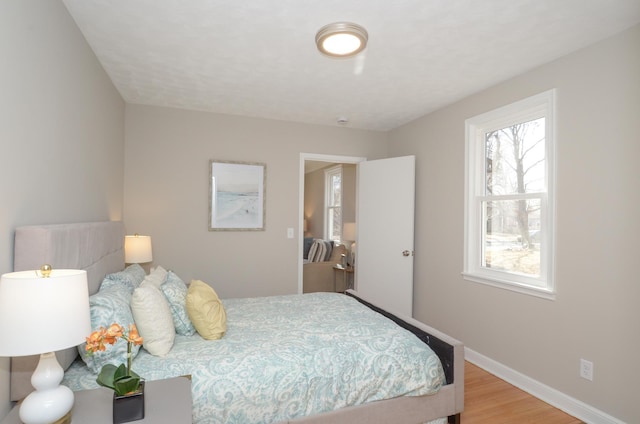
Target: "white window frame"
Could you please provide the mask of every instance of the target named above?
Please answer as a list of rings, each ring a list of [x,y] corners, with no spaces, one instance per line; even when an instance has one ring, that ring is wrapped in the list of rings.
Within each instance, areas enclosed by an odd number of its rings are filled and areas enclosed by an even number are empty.
[[[342,210],[342,167],[339,165],[325,169],[325,195],[324,232],[326,240],[332,240],[330,228],[330,211],[336,209]],[[337,175],[340,175],[341,187],[341,197],[340,206],[332,205],[333,194],[333,190],[331,181],[332,177]],[[337,242],[342,238],[342,222],[339,228],[339,232]]]
[[[464,232],[465,242],[463,278],[470,281],[549,299],[555,299],[556,289],[554,276],[555,236],[555,155],[555,103],[556,93],[553,89],[475,117],[465,120],[466,142],[465,169],[465,227]],[[487,199],[483,192],[486,183],[485,164],[485,133],[530,120],[545,117],[545,190],[534,197],[541,199],[541,228],[540,277],[536,278],[520,274],[483,267],[482,262],[483,249],[482,242],[483,221],[482,212],[482,201]]]

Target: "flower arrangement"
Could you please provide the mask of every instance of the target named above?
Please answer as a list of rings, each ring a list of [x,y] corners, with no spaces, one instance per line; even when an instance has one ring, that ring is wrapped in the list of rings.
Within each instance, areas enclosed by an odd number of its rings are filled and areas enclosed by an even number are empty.
[[[112,364],[107,364],[103,366],[96,380],[99,385],[112,389],[119,397],[127,394],[136,392],[140,386],[141,379],[140,376],[131,370],[132,356],[132,345],[142,345],[144,339],[139,335],[135,323],[129,326],[128,331],[122,326],[115,322],[106,329],[102,327],[96,331],[92,332],[90,336],[86,338],[86,351],[90,354],[106,350],[106,345],[113,345],[121,338],[127,342],[127,364],[121,364],[119,367]]]

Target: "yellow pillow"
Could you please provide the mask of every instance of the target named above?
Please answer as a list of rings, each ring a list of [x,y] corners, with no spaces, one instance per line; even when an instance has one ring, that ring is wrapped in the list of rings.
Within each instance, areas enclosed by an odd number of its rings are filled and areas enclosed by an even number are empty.
[[[220,339],[226,331],[226,313],[223,305],[213,288],[206,283],[199,280],[192,280],[189,286],[186,298],[186,307],[188,315],[198,333],[205,339],[210,340]]]

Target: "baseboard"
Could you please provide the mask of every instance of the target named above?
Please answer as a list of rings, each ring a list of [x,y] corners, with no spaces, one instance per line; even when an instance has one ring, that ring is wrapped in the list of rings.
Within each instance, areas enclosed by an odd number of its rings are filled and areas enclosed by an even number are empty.
[[[465,360],[491,373],[526,392],[559,409],[589,424],[625,424],[625,423],[595,408],[535,380],[496,361],[465,347]]]

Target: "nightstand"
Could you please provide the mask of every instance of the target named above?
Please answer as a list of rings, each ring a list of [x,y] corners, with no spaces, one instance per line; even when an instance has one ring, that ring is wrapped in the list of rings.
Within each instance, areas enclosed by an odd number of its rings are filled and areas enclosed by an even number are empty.
[[[339,264],[333,265],[334,273],[334,292],[343,292],[349,289],[353,289],[354,281],[354,267],[346,267],[346,268]],[[342,284],[339,286],[338,284],[339,280]],[[337,290],[340,288],[342,290]]]
[[[132,424],[143,423],[163,424],[192,423],[192,410],[191,381],[186,376],[162,380],[150,381],[145,382],[145,419],[131,422]],[[113,390],[102,388],[75,392],[75,403],[72,411],[71,424],[112,424],[112,412]],[[22,424],[19,418],[19,407],[15,406],[11,411],[1,422],[1,424]]]

